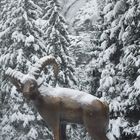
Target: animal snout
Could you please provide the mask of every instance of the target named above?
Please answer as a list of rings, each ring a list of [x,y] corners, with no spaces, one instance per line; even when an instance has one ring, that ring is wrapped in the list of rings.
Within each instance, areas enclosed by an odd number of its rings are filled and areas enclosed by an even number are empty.
[[[24,94],[23,95],[26,97],[27,97],[31,94],[30,93],[26,91],[22,93]]]

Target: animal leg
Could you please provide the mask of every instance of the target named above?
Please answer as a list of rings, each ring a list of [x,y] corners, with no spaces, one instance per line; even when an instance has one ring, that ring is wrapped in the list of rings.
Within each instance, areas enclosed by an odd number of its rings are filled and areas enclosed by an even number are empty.
[[[103,132],[99,132],[99,133],[100,134],[96,133],[95,140],[109,140],[106,135],[107,134]],[[92,134],[91,133],[91,135],[92,135]]]
[[[87,130],[91,137],[95,140],[109,140],[106,135],[106,133],[102,132],[101,131],[97,129],[97,131],[93,130],[95,131],[91,130],[90,131],[87,127]]]
[[[61,130],[60,126],[60,122],[59,115],[54,113],[55,114],[49,114],[47,117],[47,121],[49,126],[50,126],[54,136],[54,139],[52,140],[61,140],[60,135],[60,128]],[[52,118],[52,116],[53,116],[53,117]]]
[[[60,131],[60,139],[63,140],[67,140],[66,133],[66,124],[62,123],[61,125],[60,123],[60,128],[61,126]]]
[[[57,125],[56,123],[54,127],[53,125],[52,131],[53,129],[54,139],[55,140],[61,140],[60,137],[60,126],[58,122]]]
[[[108,140],[108,138],[106,136],[106,132],[104,130],[106,129],[103,129],[103,127],[99,125],[95,125],[95,122],[93,122],[93,118],[88,118],[88,121],[84,121],[84,122],[86,129],[91,137],[95,140]]]
[[[87,111],[88,112],[84,112],[83,118],[84,124],[86,128],[86,129],[91,137],[95,140],[108,140],[108,138],[106,136],[106,128],[107,130],[106,121],[107,121],[102,114],[101,114],[97,112]]]

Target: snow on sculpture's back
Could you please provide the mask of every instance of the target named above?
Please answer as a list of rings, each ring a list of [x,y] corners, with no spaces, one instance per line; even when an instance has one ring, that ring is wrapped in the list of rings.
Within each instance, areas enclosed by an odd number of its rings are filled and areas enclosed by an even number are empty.
[[[62,124],[67,122],[74,123],[83,124],[86,128],[91,137],[95,139],[96,140],[108,140],[107,136],[106,138],[106,133],[108,125],[109,117],[109,109],[108,105],[100,100],[96,97],[84,92],[72,89],[66,88],[62,88],[58,87],[54,88],[50,87],[44,87],[40,84],[38,83],[38,79],[41,72],[46,65],[52,65],[54,70],[55,78],[57,75],[59,70],[59,66],[55,58],[51,56],[47,56],[42,58],[33,66],[33,67],[29,73],[29,74],[25,75],[20,72],[13,70],[10,68],[6,71],[6,75],[10,78],[12,82],[20,92],[22,92],[24,97],[29,100],[32,100],[35,106],[42,117],[48,124],[51,128],[53,132],[54,136],[54,140],[66,140],[66,128],[61,126]]]
[[[91,104],[91,102],[95,101],[93,100],[98,100],[100,99],[92,95],[85,92],[72,89],[68,88],[64,88],[58,87],[54,88],[50,87],[45,87],[41,86],[39,89],[40,92],[42,96],[48,96],[48,95],[53,97],[66,98],[70,99],[79,103],[83,105],[87,104]],[[49,92],[46,92],[47,91]]]

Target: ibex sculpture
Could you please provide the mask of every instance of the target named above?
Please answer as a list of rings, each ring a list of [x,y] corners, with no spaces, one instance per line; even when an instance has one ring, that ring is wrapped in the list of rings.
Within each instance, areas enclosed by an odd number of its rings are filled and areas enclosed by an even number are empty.
[[[38,111],[42,117],[48,124],[51,128],[53,132],[54,136],[54,140],[62,140],[66,139],[61,135],[64,135],[65,131],[66,130],[61,131],[62,125],[63,123],[68,122],[72,123],[83,124],[86,128],[91,137],[95,140],[109,140],[106,136],[106,131],[108,126],[109,116],[109,110],[108,105],[101,101],[96,97],[84,92],[72,89],[56,87],[57,88],[49,87],[43,87],[43,85],[39,86],[37,79],[38,79],[40,73],[46,65],[53,65],[54,71],[55,76],[57,76],[59,68],[55,58],[51,56],[48,56],[41,58],[33,67],[28,75],[25,75],[18,71],[12,70],[10,67],[6,72],[6,76],[7,74],[10,78],[12,82],[17,88],[18,91],[22,92],[24,97],[28,99],[32,100],[38,110]]]

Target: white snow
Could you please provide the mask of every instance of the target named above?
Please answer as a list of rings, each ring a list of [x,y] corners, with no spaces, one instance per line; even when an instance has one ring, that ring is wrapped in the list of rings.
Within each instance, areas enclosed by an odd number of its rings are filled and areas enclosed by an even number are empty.
[[[140,90],[140,76],[138,76],[134,84],[134,87],[139,90]]]
[[[124,0],[120,0],[119,2],[118,0],[114,7],[113,12],[114,17],[115,17],[120,14],[126,10],[126,2]]]
[[[113,10],[112,10],[109,12],[104,16],[105,20],[105,21],[110,22],[111,22],[111,21],[113,18]]]
[[[38,135],[38,133],[36,129],[35,128],[31,128],[27,136],[33,138],[33,139],[37,139]]]
[[[128,23],[132,23],[133,19],[133,18],[135,15],[135,7],[133,7],[129,9],[125,17],[125,22]]]
[[[22,49],[18,49],[20,50],[17,50],[17,55],[18,53],[17,57],[17,61],[18,63],[22,63],[23,62],[23,58],[24,54]]]
[[[42,96],[48,96],[57,97],[69,99],[80,103],[83,104],[89,104],[95,100],[100,100],[100,99],[92,95],[85,92],[80,91],[68,88],[64,88],[58,87],[54,88],[50,87],[45,87],[43,86],[39,88],[39,90]]]
[[[12,114],[9,118],[11,122],[19,121],[19,120],[23,121],[23,125],[25,128],[26,124],[27,126],[29,122],[34,120],[35,118],[35,116],[33,115],[27,115],[23,114],[20,112],[16,112]]]
[[[25,10],[23,16],[26,21],[28,21],[28,19],[27,12]]]
[[[108,39],[109,37],[108,38],[108,33],[109,32],[105,31],[101,34],[100,40],[103,41]]]
[[[47,22],[47,21],[39,18],[39,19],[36,20],[35,23],[37,25],[40,27],[44,26]]]
[[[31,79],[34,80],[35,80],[35,77],[31,74],[30,73],[25,75],[24,76],[21,80],[20,78],[21,83],[23,83],[23,84],[27,81]]]
[[[34,50],[37,51],[40,49],[40,46],[36,44],[33,44]]]
[[[40,15],[42,14],[42,10],[38,5],[33,2],[35,1],[29,0],[28,1],[33,8],[34,9],[35,8]]]
[[[113,124],[112,127],[112,133],[115,134],[115,135],[118,139],[120,135],[120,126],[121,122],[119,121],[122,121],[118,118],[117,120],[110,120],[110,123]]]
[[[113,3],[110,3],[106,5],[103,10],[103,13],[106,14],[112,9],[113,5]]]
[[[106,40],[101,43],[101,47],[104,51],[108,46],[108,42]],[[100,54],[99,55],[100,57]]]
[[[106,88],[112,86],[113,84],[113,78],[111,76],[107,76],[109,77],[106,77],[100,80],[100,85],[103,87],[101,88]]]
[[[56,59],[51,55],[47,56],[45,56],[40,59],[39,62],[41,64],[50,59]]]
[[[10,27],[6,29],[5,30],[0,32],[0,38],[1,38],[10,31]]]
[[[26,37],[25,44],[26,46],[30,46],[32,42],[33,43],[35,40],[35,39],[33,35],[29,35],[29,37]]]
[[[13,128],[13,127],[9,125],[5,125],[2,129],[2,133],[11,133],[11,132]]]

